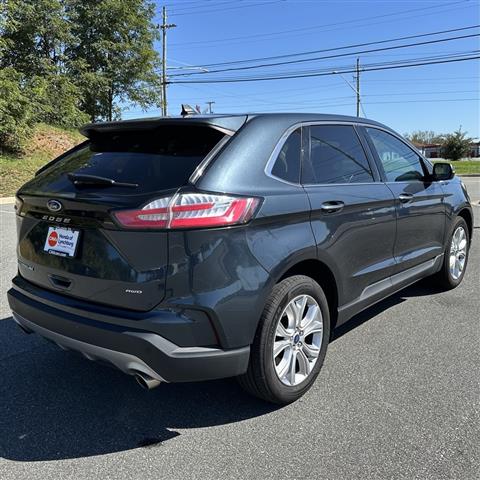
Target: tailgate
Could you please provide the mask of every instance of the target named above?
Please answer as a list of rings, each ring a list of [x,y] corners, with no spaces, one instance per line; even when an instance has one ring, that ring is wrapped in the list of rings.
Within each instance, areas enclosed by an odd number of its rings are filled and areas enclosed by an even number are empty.
[[[60,202],[65,205],[64,213],[53,215],[42,211],[41,204],[46,204],[49,199],[38,197],[25,197],[21,216],[17,216],[19,240],[18,247],[19,273],[26,279],[37,285],[83,299],[104,304],[143,311],[151,309],[163,299],[165,288],[165,280],[168,263],[168,240],[166,232],[134,232],[115,229],[107,212],[102,215],[99,205],[95,205],[94,215],[70,201],[66,200]],[[77,242],[73,257],[52,245],[47,246],[52,230],[56,232],[71,232],[76,234]]]
[[[20,208],[17,212],[19,274],[32,283],[77,298],[114,306],[143,311],[151,309],[163,299],[165,292],[165,281],[168,265],[168,235],[165,230],[125,229],[113,220],[112,210],[139,208],[151,201],[171,195],[188,183],[192,174],[214,147],[225,140],[225,133],[206,125],[177,124],[147,129],[109,128],[104,131],[89,131],[89,140],[44,167],[35,178],[19,190],[18,195]]]

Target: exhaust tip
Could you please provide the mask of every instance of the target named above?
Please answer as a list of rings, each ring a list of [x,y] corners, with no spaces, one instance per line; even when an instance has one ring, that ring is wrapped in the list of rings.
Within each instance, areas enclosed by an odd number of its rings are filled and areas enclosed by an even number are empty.
[[[160,385],[161,382],[158,380],[145,374],[139,372],[135,374],[135,378],[138,384],[143,388],[147,390],[150,390]]]

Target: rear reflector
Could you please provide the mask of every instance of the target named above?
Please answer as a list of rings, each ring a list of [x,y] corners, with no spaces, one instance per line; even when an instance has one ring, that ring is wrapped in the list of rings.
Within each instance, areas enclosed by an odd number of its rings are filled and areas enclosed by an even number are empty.
[[[141,209],[137,210],[115,211],[114,216],[122,226],[130,228],[165,228],[172,229],[213,227],[226,226],[246,223],[252,216],[258,204],[258,198],[235,197],[200,193],[185,193],[171,197],[163,198],[152,201]]]

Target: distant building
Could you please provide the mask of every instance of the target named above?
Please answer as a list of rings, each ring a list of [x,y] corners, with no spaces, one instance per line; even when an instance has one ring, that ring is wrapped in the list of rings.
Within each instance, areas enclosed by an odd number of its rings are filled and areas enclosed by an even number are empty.
[[[476,158],[480,157],[480,141],[478,141],[471,144],[471,146],[472,148],[470,156]]]
[[[442,151],[442,145],[438,143],[426,144],[422,144],[414,143],[415,147],[427,158],[442,158],[441,149]],[[471,150],[468,157],[472,158],[476,158],[480,157],[480,141],[470,143]]]

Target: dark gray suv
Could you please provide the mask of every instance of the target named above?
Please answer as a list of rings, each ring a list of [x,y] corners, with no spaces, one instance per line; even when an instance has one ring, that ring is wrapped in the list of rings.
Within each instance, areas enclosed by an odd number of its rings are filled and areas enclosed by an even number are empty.
[[[64,348],[81,352],[87,359],[107,362],[134,376],[149,389],[163,382],[182,382],[236,376],[248,391],[266,400],[283,404],[297,400],[313,383],[321,368],[332,330],[366,308],[423,277],[432,276],[444,289],[458,286],[465,273],[473,224],[472,211],[466,189],[447,163],[432,165],[410,144],[386,126],[361,118],[313,114],[261,114],[151,119],[86,125],[82,130],[86,141],[43,167],[17,194],[18,272],[8,296],[14,319],[27,332],[36,332]]]

